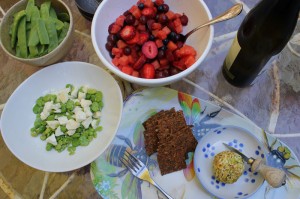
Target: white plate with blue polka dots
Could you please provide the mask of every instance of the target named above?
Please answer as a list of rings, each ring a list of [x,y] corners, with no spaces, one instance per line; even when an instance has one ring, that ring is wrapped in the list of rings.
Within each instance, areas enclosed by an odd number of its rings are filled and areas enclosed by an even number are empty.
[[[203,137],[199,142],[196,148],[194,156],[194,166],[196,175],[204,188],[209,192],[219,198],[229,199],[230,198],[246,198],[252,195],[260,188],[264,181],[264,180],[260,174],[251,172],[250,166],[245,163],[245,169],[241,177],[233,184],[226,184],[218,181],[213,174],[213,160],[215,155],[228,149],[222,144],[225,143],[237,149],[249,157],[265,159],[265,152],[264,145],[258,141],[258,139],[250,132],[242,128],[234,126],[221,126],[221,127],[214,129]]]

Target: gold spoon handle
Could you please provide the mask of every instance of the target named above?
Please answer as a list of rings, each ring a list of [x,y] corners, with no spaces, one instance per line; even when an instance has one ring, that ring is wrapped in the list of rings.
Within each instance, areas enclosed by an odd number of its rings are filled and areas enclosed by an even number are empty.
[[[236,4],[232,7],[226,11],[222,14],[207,22],[195,28],[189,32],[185,35],[186,38],[196,31],[203,27],[216,23],[230,19],[240,14],[243,8],[243,5],[241,3],[237,3],[239,4]]]
[[[251,168],[252,172],[259,172],[263,177],[272,187],[277,188],[285,184],[286,182],[286,175],[284,171],[276,168],[270,167],[264,164],[262,160],[260,158],[253,161]]]

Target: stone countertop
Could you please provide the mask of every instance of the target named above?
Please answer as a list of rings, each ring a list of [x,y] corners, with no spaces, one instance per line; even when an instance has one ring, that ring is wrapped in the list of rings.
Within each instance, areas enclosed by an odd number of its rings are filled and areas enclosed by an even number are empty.
[[[220,72],[223,61],[239,26],[245,15],[259,0],[221,0],[217,1],[205,0],[214,17],[237,2],[244,4],[244,10],[237,18],[215,25],[215,36],[213,45],[208,55],[197,71],[180,81],[169,86],[172,88],[190,94],[203,99],[212,101],[250,121],[282,140],[291,148],[299,159],[300,155],[300,149],[299,145],[300,139],[300,96],[299,81],[300,71],[299,66],[300,60],[298,47],[290,43],[279,56],[275,57],[265,68],[265,72],[257,78],[256,82],[253,86],[242,89],[233,87],[226,82]],[[0,198],[13,198],[13,196],[23,198],[39,198],[40,194],[45,198],[101,198],[95,190],[90,178],[89,165],[75,171],[63,173],[48,173],[33,169],[19,161],[8,149],[0,135]],[[90,35],[91,22],[81,16],[73,0],[62,0],[69,5],[74,15],[75,27],[75,37],[73,46],[63,61],[81,61],[99,65],[100,61],[93,48]],[[42,68],[30,66],[14,60],[9,57],[0,48],[0,104],[4,104],[15,89],[27,78]],[[117,78],[118,82],[125,97],[138,87]],[[0,0],[0,21],[6,12],[17,0],[6,1]],[[299,33],[300,24],[298,25],[294,34]]]

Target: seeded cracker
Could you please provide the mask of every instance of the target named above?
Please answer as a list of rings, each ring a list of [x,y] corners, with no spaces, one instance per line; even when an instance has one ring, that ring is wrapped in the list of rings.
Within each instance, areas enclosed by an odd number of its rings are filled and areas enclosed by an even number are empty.
[[[143,123],[144,129],[145,127],[144,135],[144,139],[146,151],[147,155],[149,156],[156,152],[157,152],[157,147],[158,143],[157,132],[158,131],[157,126],[159,120],[170,117],[168,115],[175,113],[175,109],[173,108],[170,110],[165,111],[163,110],[152,116],[147,120]]]
[[[185,160],[188,152],[191,152],[195,150],[197,142],[192,133],[192,127],[187,125],[182,111],[176,111],[173,107],[171,110],[161,111],[151,117],[143,123],[145,130],[144,134],[146,151],[149,156],[157,151],[157,158],[160,170],[162,175],[177,171],[186,168]]]

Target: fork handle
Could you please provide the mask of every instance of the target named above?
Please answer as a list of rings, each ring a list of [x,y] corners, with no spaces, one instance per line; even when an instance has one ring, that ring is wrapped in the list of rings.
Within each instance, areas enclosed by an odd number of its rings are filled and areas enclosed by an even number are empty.
[[[173,199],[170,195],[165,192],[156,182],[152,180],[152,181],[149,182],[156,187],[158,189],[169,199]]]

